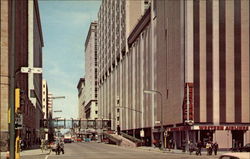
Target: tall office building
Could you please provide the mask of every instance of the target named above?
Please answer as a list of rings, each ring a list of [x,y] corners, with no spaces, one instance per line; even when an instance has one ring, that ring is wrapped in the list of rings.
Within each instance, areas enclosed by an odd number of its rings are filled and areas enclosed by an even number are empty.
[[[92,22],[90,25],[87,37],[85,43],[85,86],[84,90],[85,104],[84,109],[85,113],[85,117],[88,119],[93,119],[98,118],[98,110],[97,95],[98,97],[97,88],[97,22]]]
[[[128,47],[126,43],[126,39],[130,33],[140,17],[144,12],[145,9],[148,5],[148,1],[130,1],[122,0],[118,1],[112,0],[103,0],[98,15],[98,25],[97,30],[98,41],[97,45],[98,49],[98,88],[98,96],[99,114],[99,118],[104,119],[111,119],[115,118],[114,109],[115,104],[118,99],[118,92],[121,91],[120,88],[119,83],[116,83],[122,75],[122,72],[116,69],[124,57],[127,51],[128,51]],[[113,119],[112,128],[117,127]]]
[[[77,85],[78,93],[78,118],[81,119],[86,119],[85,109],[84,105],[85,107],[85,92],[84,94],[85,90],[85,80],[84,78],[80,78],[80,79]]]
[[[100,115],[112,120],[112,128],[116,129],[116,125],[120,125],[122,131],[139,138],[143,129],[144,141],[160,141],[160,134],[159,130],[162,123],[167,144],[172,139],[177,147],[183,146],[184,141],[196,141],[200,140],[206,142],[210,140],[218,142],[221,148],[229,148],[250,142],[250,133],[249,68],[249,0],[233,0],[229,1],[223,0],[192,0],[174,1],[170,0],[160,1],[151,1],[151,6],[139,20],[137,24],[126,38],[127,48],[126,52],[121,52],[122,58],[115,58],[115,65],[109,70],[109,62],[112,58],[113,51],[105,51],[106,48],[111,49],[112,45],[106,46],[107,41],[105,37],[111,37],[104,29],[99,31],[105,35],[100,37],[98,47],[100,47],[99,70],[99,91]],[[153,90],[158,92],[148,94],[143,90]],[[106,26],[104,22],[101,26]],[[112,16],[114,20],[116,16]]]
[[[8,108],[10,100],[9,99],[10,84],[9,80],[10,72],[9,68],[13,67],[16,72],[15,77],[15,81],[14,88],[21,88],[21,97],[25,101],[21,103],[21,112],[23,115],[23,126],[20,132],[20,137],[31,145],[37,144],[40,138],[40,121],[43,117],[42,106],[42,74],[24,73],[20,71],[22,66],[31,68],[36,67],[42,68],[42,56],[43,38],[38,5],[38,0],[29,0],[15,1],[15,8],[14,10],[12,1],[8,1],[0,0],[1,14],[1,44],[0,65],[1,63],[0,72],[1,77],[0,80],[0,107],[1,111],[0,120],[1,125],[0,132],[0,143],[1,141],[0,150],[2,151],[6,151],[8,138]],[[14,50],[15,61],[15,65],[11,63],[9,56],[11,54],[11,50]],[[13,14],[10,14],[13,8]],[[15,34],[13,36],[12,32],[13,30]]]
[[[44,115],[43,119],[44,117],[44,119],[48,119],[48,87],[47,82],[44,78],[42,84],[42,108]]]
[[[48,92],[48,118],[51,119],[53,118],[53,94],[50,92]]]

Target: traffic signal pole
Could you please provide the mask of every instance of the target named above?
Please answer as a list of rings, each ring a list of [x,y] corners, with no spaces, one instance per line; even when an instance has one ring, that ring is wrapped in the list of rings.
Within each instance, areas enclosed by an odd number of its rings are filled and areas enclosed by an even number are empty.
[[[10,134],[9,141],[9,145],[10,159],[15,159],[15,100],[14,102],[15,98],[15,0],[10,1],[8,2],[11,3],[11,45],[10,45],[11,47],[9,59],[9,77],[10,75],[9,84],[10,84],[9,91],[9,97],[10,121],[9,130]]]

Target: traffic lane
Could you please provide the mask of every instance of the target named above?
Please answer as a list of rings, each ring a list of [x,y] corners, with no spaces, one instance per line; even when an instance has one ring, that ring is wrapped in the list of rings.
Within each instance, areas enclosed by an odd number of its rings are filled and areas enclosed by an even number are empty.
[[[70,144],[65,144],[65,154],[60,156],[53,154],[49,156],[48,155],[48,159],[78,159],[82,158],[91,159],[140,159],[167,159],[165,158],[172,159],[190,159],[197,158],[208,159],[212,159],[219,158],[216,156],[201,156],[182,154],[161,153],[152,151],[143,150],[136,148],[127,148],[104,144],[94,143],[74,143]]]

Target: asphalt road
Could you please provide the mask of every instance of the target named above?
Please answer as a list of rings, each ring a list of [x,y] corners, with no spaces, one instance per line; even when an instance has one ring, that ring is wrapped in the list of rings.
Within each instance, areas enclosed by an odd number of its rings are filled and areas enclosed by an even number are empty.
[[[184,154],[180,154],[166,153],[152,151],[144,150],[137,148],[128,148],[120,147],[113,145],[109,145],[101,143],[95,143],[92,142],[88,143],[77,143],[65,144],[65,154],[61,155],[55,155],[55,153],[51,153],[50,155],[34,155],[24,156],[20,158],[23,159],[197,159],[215,159],[219,157],[217,156],[205,156],[207,155],[200,156]]]

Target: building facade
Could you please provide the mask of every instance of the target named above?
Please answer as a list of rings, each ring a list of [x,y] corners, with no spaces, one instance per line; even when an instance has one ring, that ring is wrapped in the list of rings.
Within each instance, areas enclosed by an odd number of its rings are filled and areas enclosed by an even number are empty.
[[[9,5],[8,1],[5,1],[1,0],[0,3],[1,21],[0,26],[1,30],[1,40],[0,67],[0,114],[1,112],[0,119],[0,141],[1,145],[0,147],[0,151],[6,151],[7,147],[8,135],[8,113],[9,93],[9,67],[8,63],[10,46],[10,42],[9,40],[10,36],[9,31],[10,33],[9,21],[10,17],[9,10]]]
[[[42,85],[42,108],[44,115],[43,119],[44,117],[44,119],[48,119],[48,88],[47,81],[44,79],[43,78]]]
[[[9,68],[12,64],[8,61],[12,45],[15,50],[15,68],[16,72],[15,77],[15,88],[20,88],[22,93],[21,97],[24,101],[21,105],[21,112],[23,115],[23,127],[21,130],[21,138],[25,141],[28,146],[38,144],[40,137],[40,121],[43,117],[42,106],[42,74],[34,74],[30,73],[28,74],[20,72],[21,67],[31,67],[29,68],[37,67],[42,68],[42,55],[43,39],[40,18],[38,4],[37,0],[31,1],[26,0],[22,1],[16,1],[16,9],[14,10],[14,14],[11,15],[12,1],[1,1],[1,90],[0,94],[1,100],[1,135],[1,150],[5,151],[7,147],[8,133],[8,122],[9,88]],[[14,30],[15,34],[13,36],[10,32]]]
[[[115,108],[116,104],[120,97],[120,92],[122,92],[121,83],[120,79],[123,76],[121,70],[116,69],[120,64],[126,53],[128,49],[126,39],[132,30],[135,26],[139,18],[143,15],[144,11],[148,6],[148,1],[128,1],[122,0],[118,1],[112,0],[103,0],[98,15],[98,25],[97,29],[98,43],[97,45],[98,49],[98,87],[98,91],[99,117],[101,119],[112,119],[112,129],[116,129],[116,124],[114,119],[116,118],[115,112]]]
[[[80,78],[80,79],[77,86],[78,92],[78,118],[81,119],[86,119],[85,108],[85,92],[84,94],[85,90],[85,80],[84,78]]]
[[[48,118],[51,119],[52,119],[53,109],[53,94],[50,92],[48,92]]]
[[[85,41],[85,84],[84,93],[83,91],[85,98],[85,107],[84,105],[85,117],[88,119],[93,119],[98,118],[98,110],[97,95],[98,97],[97,88],[97,23],[93,21],[90,25],[87,37]]]
[[[165,147],[171,139],[175,142],[176,148],[180,148],[189,141],[217,141],[221,148],[229,148],[245,144],[250,142],[249,70],[249,1],[245,0],[209,0],[205,1],[201,0],[159,1],[151,1],[151,6],[139,20],[137,24],[126,38],[127,48],[126,53],[121,54],[121,58],[115,58],[115,64],[111,71],[107,71],[107,75],[101,73],[106,69],[112,56],[111,55],[103,56],[101,50],[105,50],[105,43],[111,40],[104,40],[100,35],[100,49],[99,78],[99,93],[100,115],[108,116],[113,120],[112,127],[115,131],[117,125],[120,125],[122,131],[139,138],[141,130],[145,131],[143,140],[147,141],[160,140],[160,134],[159,130],[162,122],[166,140]],[[143,90],[157,90],[159,94],[145,94]],[[101,27],[100,32],[108,35]],[[104,52],[112,54],[113,50]],[[107,45],[110,50],[112,45]]]

